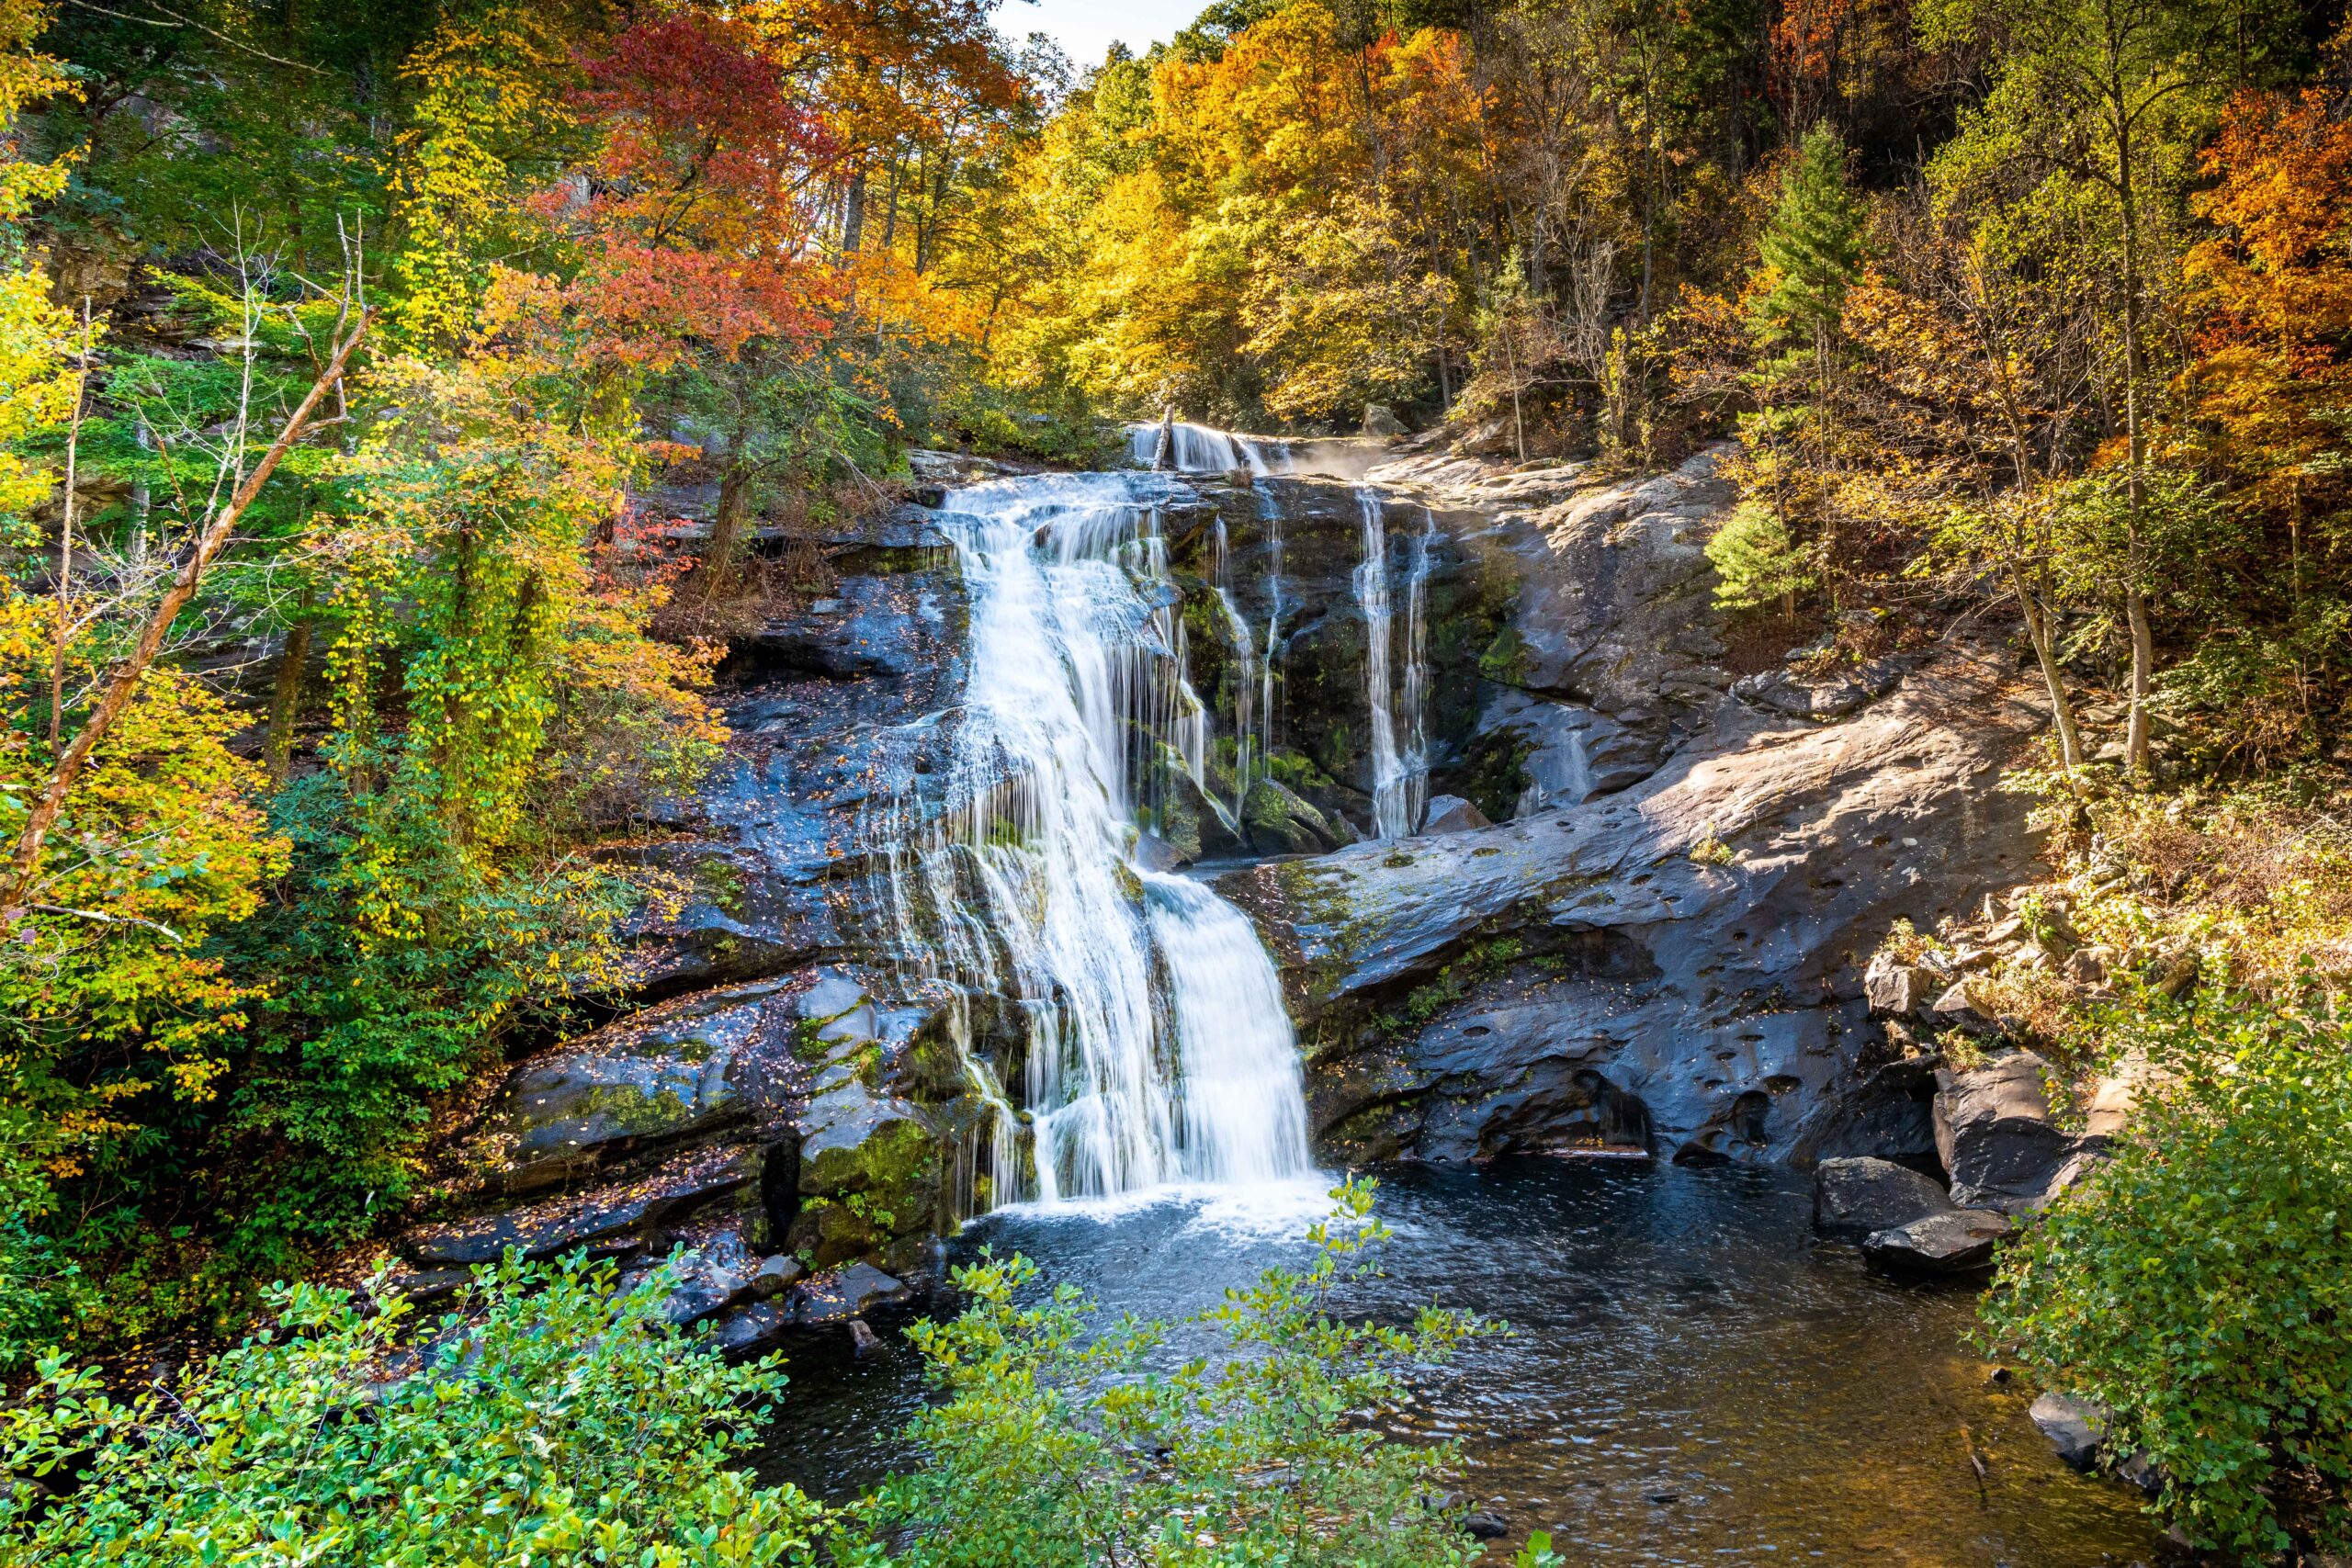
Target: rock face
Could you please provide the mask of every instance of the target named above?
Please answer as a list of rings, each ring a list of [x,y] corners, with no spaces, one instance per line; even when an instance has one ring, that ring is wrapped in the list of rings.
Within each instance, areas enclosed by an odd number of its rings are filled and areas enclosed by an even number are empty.
[[[1966,1071],[1939,1070],[1935,1108],[1937,1145],[1943,1165],[1951,1177],[1953,1200],[1962,1205],[2020,1212],[2039,1206],[2047,1197],[2059,1172],[2075,1150],[2075,1141],[2052,1122],[2045,1086],[2046,1063],[2030,1052],[2016,1052],[1981,1068]]]
[[[1942,1187],[1921,1173],[1880,1158],[1863,1156],[1824,1159],[1815,1169],[1814,1221],[1815,1231],[1826,1236],[1858,1238],[1952,1210],[1953,1204]]]
[[[2041,715],[2002,660],[1952,647],[1929,661],[1857,671],[1858,700],[1735,695],[1702,546],[1731,494],[1713,452],[1643,480],[1596,484],[1572,464],[1510,473],[1476,458],[1413,457],[1373,468],[1367,483],[1196,475],[1158,509],[1170,636],[1210,724],[1198,756],[1163,756],[1140,826],[1145,863],[1238,863],[1216,885],[1256,920],[1280,961],[1309,1059],[1310,1111],[1326,1158],[1470,1158],[1514,1151],[1664,1155],[1687,1162],[1932,1154],[1949,1138],[1970,1201],[2005,1201],[2028,1180],[2013,1147],[2039,1138],[1955,1084],[1948,1117],[1929,1063],[1885,1059],[1866,1027],[1871,1007],[1917,1015],[1925,972],[1861,978],[1859,960],[1897,914],[1924,925],[2030,859],[2021,801],[1993,785]],[[662,835],[634,854],[681,890],[630,925],[642,1011],[521,1059],[443,1151],[436,1205],[399,1243],[419,1292],[511,1244],[538,1257],[582,1246],[639,1269],[679,1243],[705,1253],[672,1308],[748,1356],[801,1324],[851,1320],[933,1267],[933,1237],[978,1202],[966,1151],[981,1105],[959,1041],[1019,1059],[1021,1019],[993,998],[906,985],[894,928],[876,917],[877,821],[929,808],[953,750],[967,658],[967,599],[936,516],[912,506],[815,539],[831,579],[736,637],[718,692],[733,738],[707,784],[657,814]],[[1370,528],[1388,564],[1392,678],[1415,665],[1431,810],[1419,836],[1373,844],[1368,625],[1357,583]],[[996,471],[951,454],[920,454],[917,479],[938,488]]]
[[[1823,1147],[1860,1063],[1867,1013],[1858,962],[1897,914],[1922,923],[2020,869],[2033,853],[2019,804],[1993,786],[2039,716],[2001,669],[1955,652],[1914,674],[1885,700],[1835,727],[1773,717],[1717,699],[1708,726],[1646,780],[1618,794],[1488,828],[1231,872],[1217,886],[1261,920],[1284,964],[1310,1057],[1310,1114],[1336,1158],[1451,1157],[1636,1142],[1683,1161],[1766,1160],[1874,1149]]]

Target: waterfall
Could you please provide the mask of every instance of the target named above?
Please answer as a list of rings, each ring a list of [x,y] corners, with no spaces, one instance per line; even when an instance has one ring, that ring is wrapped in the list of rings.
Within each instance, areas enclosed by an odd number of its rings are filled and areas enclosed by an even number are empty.
[[[1385,505],[1376,491],[1367,488],[1355,491],[1362,522],[1363,556],[1353,581],[1366,626],[1366,689],[1369,721],[1374,828],[1379,840],[1401,838],[1418,831],[1426,801],[1427,773],[1424,689],[1426,682],[1425,591],[1435,521],[1427,512],[1408,556],[1402,682],[1392,682],[1393,616]]]
[[[1246,470],[1255,478],[1290,472],[1294,465],[1287,448],[1280,441],[1261,441],[1205,426],[1182,422],[1173,424],[1170,467],[1183,473],[1220,473]],[[1129,456],[1140,467],[1150,468],[1157,455],[1162,425],[1149,423],[1129,425]]]
[[[1018,1113],[1001,1091],[987,1147],[993,1201],[1098,1198],[1182,1182],[1262,1181],[1311,1171],[1298,1056],[1273,964],[1245,918],[1204,886],[1146,869],[1136,856],[1136,812],[1159,801],[1173,768],[1198,779],[1207,722],[1184,672],[1182,626],[1156,507],[1171,482],[1150,475],[1077,474],[999,481],[956,492],[938,524],[956,549],[970,598],[970,667],[940,804],[929,817],[903,795],[872,825],[896,946],[917,978],[1010,1002],[1026,1046]],[[995,1080],[977,1063],[978,1100],[989,1104]]]

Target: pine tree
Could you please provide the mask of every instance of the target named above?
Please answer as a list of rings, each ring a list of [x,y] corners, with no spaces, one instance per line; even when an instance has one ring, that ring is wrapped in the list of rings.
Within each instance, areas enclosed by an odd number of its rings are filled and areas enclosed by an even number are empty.
[[[1786,177],[1778,207],[1759,242],[1761,259],[1780,275],[1755,307],[1755,323],[1760,334],[1774,343],[1792,338],[1817,347],[1839,320],[1846,288],[1860,272],[1866,210],[1846,178],[1846,148],[1835,129],[1824,122],[1805,135]]]
[[[1714,602],[1723,609],[1758,609],[1777,602],[1783,615],[1793,615],[1796,594],[1813,585],[1809,550],[1792,541],[1783,520],[1768,505],[1751,501],[1741,504],[1706,546],[1706,555],[1719,575]]]

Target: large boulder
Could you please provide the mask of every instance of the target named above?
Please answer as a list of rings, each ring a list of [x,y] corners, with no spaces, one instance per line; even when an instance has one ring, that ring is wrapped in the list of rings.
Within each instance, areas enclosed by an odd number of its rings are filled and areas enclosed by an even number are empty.
[[[764,1149],[739,1146],[693,1151],[673,1157],[650,1174],[573,1195],[464,1219],[419,1225],[401,1235],[396,1247],[413,1264],[435,1269],[494,1262],[510,1249],[534,1260],[581,1248],[610,1257],[639,1250],[652,1229],[727,1199],[756,1197],[763,1174]]]
[[[1873,956],[1864,974],[1865,997],[1871,1012],[1883,1016],[1906,1017],[1922,1010],[1937,993],[1938,987],[1933,975],[1923,966],[1905,963],[1890,953],[1883,951]]]
[[[1952,1199],[1963,1208],[1996,1208],[2015,1213],[2037,1208],[2046,1200],[2059,1173],[2075,1151],[2074,1140],[2052,1122],[2045,1081],[2047,1064],[2032,1052],[2015,1052],[1975,1070],[1939,1069],[1935,1108],[1938,1152],[1952,1183]]]
[[[1955,1206],[1942,1187],[1926,1175],[1883,1159],[1865,1156],[1826,1159],[1815,1168],[1814,1225],[1824,1235],[1857,1238],[1951,1210]]]
[[[1254,781],[1243,803],[1242,822],[1251,847],[1261,855],[1320,854],[1352,841],[1356,836],[1344,821],[1329,816],[1280,783],[1268,777]]]
[[[1871,1234],[1862,1241],[1863,1255],[1873,1263],[1904,1271],[1936,1274],[1956,1274],[1983,1270],[1992,1266],[1996,1243],[2012,1229],[2008,1217],[1996,1211],[1948,1209]]]

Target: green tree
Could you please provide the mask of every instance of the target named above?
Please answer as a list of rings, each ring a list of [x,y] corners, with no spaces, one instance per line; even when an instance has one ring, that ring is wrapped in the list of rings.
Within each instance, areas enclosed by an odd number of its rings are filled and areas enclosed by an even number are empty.
[[[1706,555],[1720,577],[1713,594],[1719,608],[1750,610],[1777,604],[1784,616],[1794,615],[1796,594],[1814,586],[1813,552],[1794,543],[1782,518],[1768,504],[1756,501],[1743,502],[1706,544]]]
[[[2148,326],[2151,282],[2167,225],[2179,211],[2193,171],[2192,150],[2208,125],[2221,92],[2222,59],[2260,16],[2188,0],[1931,0],[1917,12],[1922,42],[1935,49],[1973,48],[1987,51],[1990,87],[1982,102],[1964,112],[1959,135],[1934,157],[1929,175],[1949,200],[1986,199],[2016,209],[1996,220],[2025,243],[2082,250],[2088,263],[2077,276],[2105,297],[2122,365],[2118,380],[2129,504],[2122,604],[2132,661],[2127,759],[2136,772],[2150,765],[2148,705],[2155,660],[2139,513],[2145,501],[2153,393]]]
[[[1784,178],[1776,208],[1759,240],[1760,259],[1772,272],[1771,280],[1754,303],[1754,321],[1768,344],[1794,340],[1815,349],[1826,366],[1826,342],[1838,327],[1846,291],[1860,274],[1866,231],[1867,209],[1848,180],[1846,146],[1831,124],[1816,124],[1801,141]]]

